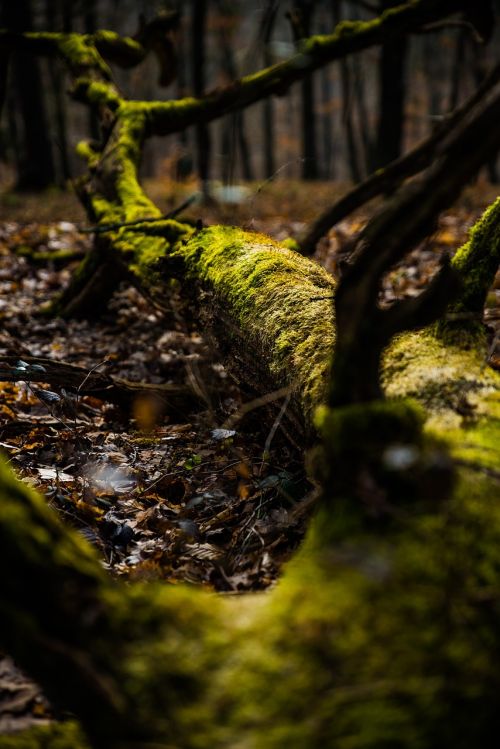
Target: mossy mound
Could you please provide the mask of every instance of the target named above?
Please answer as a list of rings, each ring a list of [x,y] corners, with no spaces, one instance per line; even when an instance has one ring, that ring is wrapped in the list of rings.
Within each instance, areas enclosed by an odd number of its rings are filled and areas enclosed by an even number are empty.
[[[68,723],[55,723],[45,726],[39,726],[17,733],[0,736],[0,749],[90,749],[90,746],[85,739],[80,729],[76,723],[72,722]]]

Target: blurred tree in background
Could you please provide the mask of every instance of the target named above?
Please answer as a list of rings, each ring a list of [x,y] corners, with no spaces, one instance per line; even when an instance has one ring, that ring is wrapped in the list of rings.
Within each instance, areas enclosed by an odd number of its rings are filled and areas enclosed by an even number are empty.
[[[142,166],[144,177],[186,178],[194,170],[207,191],[210,179],[225,183],[271,177],[358,180],[392,160],[427,135],[444,116],[464,101],[498,55],[498,33],[486,49],[465,25],[443,25],[429,33],[399,39],[338,62],[307,78],[278,98],[265,100],[244,113],[231,113],[214,124],[192,127],[188,132],[148,144]],[[14,29],[91,32],[98,28],[112,28],[123,34],[134,35],[140,27],[139,15],[147,22],[162,10],[180,9],[183,22],[171,37],[177,60],[177,78],[165,88],[158,85],[153,59],[134,75],[117,72],[118,83],[128,97],[139,99],[166,99],[209,91],[253,70],[288,57],[303,36],[330,31],[341,19],[371,19],[380,11],[396,4],[396,0],[269,0],[265,3],[217,0],[192,0],[181,2],[99,0],[72,2],[65,0],[24,0],[2,3],[2,25]],[[81,168],[67,144],[88,136],[99,136],[96,118],[65,99],[66,76],[58,61],[37,61],[25,53],[13,56],[8,75],[2,65],[4,111],[0,126],[2,183],[33,190],[52,184],[62,185]],[[495,161],[486,168],[489,179],[496,182]]]

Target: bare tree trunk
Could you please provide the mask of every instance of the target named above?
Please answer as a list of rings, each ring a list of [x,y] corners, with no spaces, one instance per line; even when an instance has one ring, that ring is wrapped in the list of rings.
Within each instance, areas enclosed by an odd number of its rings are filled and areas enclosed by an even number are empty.
[[[448,104],[448,111],[451,112],[455,110],[459,104],[462,80],[464,73],[466,50],[466,31],[461,29],[457,32],[456,41],[455,59],[452,66],[449,97]]]
[[[275,152],[275,129],[274,106],[272,98],[266,98],[263,103],[262,117],[264,150],[264,177],[268,179],[272,178],[276,171]],[[269,0],[264,12],[261,30],[263,50],[263,61],[264,67],[269,67],[272,63],[272,57],[270,51],[270,44],[272,36],[279,4],[279,0]]]
[[[68,143],[67,106],[67,98],[64,93],[64,76],[61,71],[59,62],[49,58],[47,62],[52,89],[51,93],[54,111],[57,153],[59,165],[58,172],[58,182],[63,188],[71,177],[70,161]],[[55,0],[46,0],[46,12],[47,28],[54,29],[59,27],[58,19],[59,3]]]
[[[209,0],[193,0],[192,13],[192,48],[193,70],[193,87],[194,95],[198,97],[202,96],[205,90],[206,62],[206,28]],[[211,142],[209,129],[207,125],[200,124],[195,127],[198,171],[205,197],[209,197],[209,188],[211,153]]]
[[[364,84],[364,71],[366,66],[366,62],[356,57],[352,59],[352,82],[354,103],[356,106],[359,137],[359,142],[358,151],[360,155],[360,162],[362,166],[363,178],[370,172],[370,155],[373,151],[373,144],[371,138],[369,113],[366,101],[366,88]]]
[[[23,129],[22,140],[22,148],[19,158],[19,170],[16,184],[19,189],[42,189],[55,182],[55,172],[50,139],[48,135],[47,118],[41,76],[38,61],[28,54],[14,54],[12,61],[12,81],[15,88],[15,98],[21,117]],[[3,24],[10,29],[20,31],[29,31],[32,27],[31,0],[19,0],[15,2],[3,4]]]
[[[475,41],[473,52],[474,56],[473,71],[474,79],[477,86],[480,86],[488,71],[488,62],[486,49]],[[499,178],[497,165],[498,154],[495,154],[493,158],[486,164],[486,172],[491,183],[492,184],[499,184]]]
[[[223,154],[226,164],[224,169],[226,182],[232,182],[234,175],[234,164],[236,160],[236,152],[239,152],[241,168],[243,179],[249,181],[253,179],[253,171],[250,151],[245,130],[244,112],[237,112],[228,116],[226,125],[227,133],[223,135],[223,141],[229,145],[229,150],[223,150]],[[229,81],[237,80],[239,75],[233,49],[231,29],[227,29],[224,22],[221,26],[219,37],[221,41],[222,55],[222,68]],[[226,14],[231,13],[222,6],[221,11]]]
[[[313,180],[319,177],[317,145],[315,93],[315,79],[311,76],[305,76],[301,84],[302,106],[301,110],[302,130],[302,178],[306,180]],[[315,0],[295,0],[294,7],[296,30],[296,36],[301,39],[310,36],[315,8]]]
[[[186,44],[185,29],[181,26],[177,39],[178,55],[179,59],[177,81],[177,98],[185,98],[189,93],[189,57]],[[180,153],[176,163],[176,179],[183,180],[190,176],[193,172],[192,138],[190,132],[186,128],[177,135],[180,148]]]
[[[66,33],[70,33],[73,29],[74,3],[70,0],[61,0],[61,7],[63,26],[62,30]]]
[[[94,34],[98,27],[98,7],[97,0],[86,0],[84,7],[84,29],[86,34]],[[91,110],[89,113],[89,127],[90,137],[97,141],[101,138],[99,121],[95,111]]]
[[[348,168],[350,172],[352,180],[356,183],[360,182],[362,178],[362,171],[358,140],[356,133],[356,126],[353,115],[353,86],[351,65],[349,59],[341,59],[339,64],[342,96],[342,122],[344,129],[344,136],[346,140],[348,159]],[[332,20],[335,28],[340,21],[342,16],[342,0],[331,0]]]
[[[408,44],[406,36],[400,38],[382,45],[379,70],[378,123],[374,158],[372,171],[383,166],[401,156],[403,141],[405,97],[406,93],[406,71]],[[399,4],[399,0],[380,0],[380,12]]]

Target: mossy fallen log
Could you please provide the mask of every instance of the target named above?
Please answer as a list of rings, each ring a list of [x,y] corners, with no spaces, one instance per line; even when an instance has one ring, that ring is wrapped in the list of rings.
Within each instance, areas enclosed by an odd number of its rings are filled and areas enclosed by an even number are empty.
[[[76,714],[93,747],[240,747],[271,749],[333,746],[350,749],[490,746],[491,727],[498,719],[500,679],[494,656],[500,647],[500,507],[498,503],[500,436],[500,376],[485,365],[485,337],[474,319],[466,332],[435,326],[419,333],[403,334],[392,343],[384,358],[385,392],[397,399],[318,411],[315,424],[323,435],[323,497],[302,548],[273,592],[229,599],[184,586],[122,585],[107,579],[92,551],[78,535],[64,528],[34,492],[14,481],[5,467],[1,474],[0,562],[14,573],[0,578],[0,637],[3,644],[44,687],[54,703]],[[187,288],[210,304],[209,317],[234,333],[236,346],[244,330],[260,369],[270,380],[295,386],[296,413],[311,426],[315,407],[322,401],[334,334],[331,312],[333,282],[318,266],[255,234],[213,227],[181,240],[171,255],[145,277],[157,293],[162,273],[180,268]],[[457,265],[486,242],[493,254],[499,246],[490,213],[484,225],[457,256]],[[468,277],[476,286],[473,304],[490,276],[493,263],[482,279]],[[421,409],[407,404],[406,397],[420,399]],[[461,305],[469,299],[466,282]]]
[[[498,461],[500,449],[500,376],[485,368],[481,350],[443,343],[431,330],[396,342],[386,358],[386,371],[397,395],[421,394],[426,406],[428,434],[421,435],[420,420],[426,417],[398,400],[324,411],[318,418],[330,459],[346,480],[346,466],[371,467],[377,463],[386,476],[376,487],[364,484],[362,470],[340,485],[333,469],[334,493],[325,495],[301,551],[288,566],[278,587],[270,593],[225,598],[184,586],[120,585],[108,579],[82,538],[63,527],[35,493],[13,480],[5,467],[1,470],[2,520],[0,524],[0,557],[4,569],[16,571],[1,578],[1,641],[43,685],[55,703],[75,712],[94,747],[241,747],[273,749],[292,747],[452,747],[491,746],[491,728],[498,721],[500,682],[495,656],[500,646],[500,519]],[[451,497],[449,465],[443,462],[447,443],[459,461]],[[455,394],[463,392],[463,378],[473,385],[468,394],[475,404],[467,414]]]
[[[290,387],[291,400],[288,416],[297,431],[297,436],[304,432],[311,435],[314,407],[325,398],[329,364],[334,340],[332,305],[334,281],[319,265],[306,261],[295,253],[262,235],[247,233],[235,227],[209,227],[180,243],[162,264],[169,275],[177,275],[186,296],[194,299],[205,332],[210,332],[233,374],[244,387],[263,393]]]
[[[500,449],[500,376],[484,364],[484,334],[477,321],[477,307],[498,257],[497,220],[490,219],[457,256],[456,269],[465,286],[451,313],[463,319],[458,331],[452,320],[419,333],[403,334],[387,349],[383,364],[386,392],[395,399],[329,408],[324,402],[335,334],[332,311],[333,281],[316,265],[261,236],[219,226],[199,231],[172,221],[122,227],[103,234],[76,281],[84,298],[97,270],[119,268],[159,305],[165,305],[172,278],[178,278],[228,355],[237,374],[263,389],[291,387],[291,423],[310,434],[317,428],[324,445],[309,463],[322,479],[322,496],[305,542],[273,592],[225,598],[192,587],[149,584],[123,585],[106,577],[94,553],[77,533],[64,528],[38,495],[15,480],[4,465],[0,471],[0,563],[10,573],[0,576],[0,641],[39,682],[55,704],[75,714],[91,745],[100,749],[178,748],[265,749],[332,747],[340,749],[379,749],[383,747],[466,749],[493,746],[499,714],[500,678],[495,657],[500,648],[500,519],[498,461]],[[94,177],[80,188],[91,220],[101,225],[161,216],[137,183],[140,144],[152,127],[150,107],[121,100],[102,67],[98,75],[81,82],[80,94],[116,117],[99,152],[83,147]],[[456,3],[416,0],[405,7],[408,15],[455,9]],[[362,27],[365,41],[406,16],[384,16],[382,22]],[[477,275],[468,271],[487,246],[493,253]],[[47,746],[66,741],[49,730]],[[87,65],[85,46],[76,45],[81,64]],[[159,107],[158,127],[165,127],[166,108]],[[421,400],[420,408],[407,401],[408,396]]]

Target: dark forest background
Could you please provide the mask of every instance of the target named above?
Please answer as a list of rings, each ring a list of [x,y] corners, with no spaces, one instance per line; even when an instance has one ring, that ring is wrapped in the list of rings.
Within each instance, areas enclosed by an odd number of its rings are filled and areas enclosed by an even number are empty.
[[[450,24],[370,50],[328,66],[279,97],[259,103],[248,110],[231,114],[209,126],[147,142],[141,176],[182,180],[199,176],[207,189],[222,190],[229,201],[238,199],[237,189],[232,196],[230,187],[239,182],[272,178],[357,181],[393,159],[430,133],[435,125],[474,90],[498,54],[499,32],[487,47],[482,46],[466,24]],[[178,9],[183,13],[180,28],[171,35],[171,52],[177,59],[177,77],[166,86],[159,86],[157,62],[152,55],[136,70],[131,72],[113,71],[127,97],[142,99],[167,99],[200,94],[291,55],[301,36],[329,32],[342,19],[370,19],[383,8],[398,4],[393,0],[188,0],[184,2],[113,0],[2,0],[0,24],[11,29],[91,32],[102,27],[133,36],[138,30],[141,16],[147,21],[161,11]],[[0,99],[4,104],[0,127],[0,184],[25,189],[38,189],[53,185],[62,187],[82,169],[73,147],[79,139],[98,136],[96,120],[84,108],[68,100],[66,75],[57,60],[40,60],[25,54],[14,56],[0,84]],[[496,160],[486,169],[489,180],[499,181]]]

